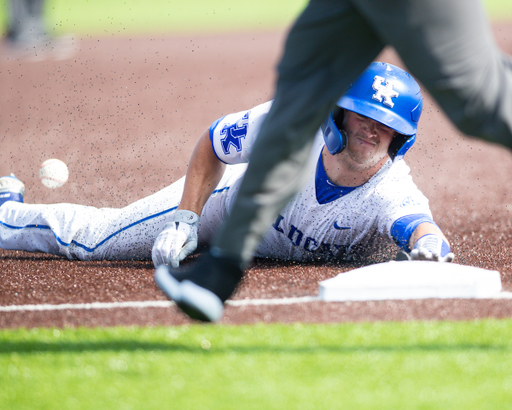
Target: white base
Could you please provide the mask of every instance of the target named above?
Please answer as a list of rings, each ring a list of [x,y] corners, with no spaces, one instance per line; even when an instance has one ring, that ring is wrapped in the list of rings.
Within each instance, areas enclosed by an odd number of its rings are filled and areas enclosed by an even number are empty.
[[[498,271],[491,271],[480,268],[449,263],[445,263],[421,261],[392,261],[359,268],[320,282],[319,299],[326,301],[400,300],[409,299],[444,298],[487,298],[495,296],[500,292],[502,288],[500,275]]]

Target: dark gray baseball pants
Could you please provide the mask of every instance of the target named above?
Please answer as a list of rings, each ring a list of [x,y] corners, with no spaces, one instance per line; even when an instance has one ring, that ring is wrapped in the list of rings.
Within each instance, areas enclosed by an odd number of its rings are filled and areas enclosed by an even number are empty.
[[[10,0],[10,7],[9,36],[12,41],[16,41],[28,43],[33,43],[43,41],[45,37],[45,29],[43,17],[44,7],[44,0]]]
[[[262,236],[279,212],[300,188],[305,176],[305,165],[314,136],[322,121],[350,83],[365,69],[386,45],[393,45],[409,70],[427,89],[461,131],[512,147],[512,61],[497,49],[485,13],[479,0],[312,0],[291,29],[278,70],[278,79],[273,106],[264,123],[252,153],[250,163],[229,220],[225,224],[214,244],[223,254],[241,258],[245,264],[249,262]]]

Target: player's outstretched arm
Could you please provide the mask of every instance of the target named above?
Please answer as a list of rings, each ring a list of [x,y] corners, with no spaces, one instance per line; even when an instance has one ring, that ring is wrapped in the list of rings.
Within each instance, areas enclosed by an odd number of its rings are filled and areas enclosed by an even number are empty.
[[[206,202],[222,178],[226,165],[218,159],[213,150],[209,136],[209,130],[206,130],[200,138],[193,151],[187,170],[183,195],[178,209],[184,210],[188,210],[200,215]]]
[[[452,262],[454,259],[454,254],[451,252],[448,240],[437,226],[431,223],[426,222],[420,224],[414,231],[409,241],[409,248],[413,250],[409,253],[402,251],[401,250],[397,256],[396,260],[419,260],[445,262]]]
[[[162,231],[156,238],[152,251],[152,257],[155,267],[164,264],[177,268],[182,260],[195,251],[197,247],[197,229],[199,221],[199,217],[206,202],[220,181],[225,169],[225,164],[220,161],[213,152],[209,136],[209,130],[206,130],[200,138],[193,151],[187,170],[183,195],[178,209],[173,216],[173,220],[167,223]]]

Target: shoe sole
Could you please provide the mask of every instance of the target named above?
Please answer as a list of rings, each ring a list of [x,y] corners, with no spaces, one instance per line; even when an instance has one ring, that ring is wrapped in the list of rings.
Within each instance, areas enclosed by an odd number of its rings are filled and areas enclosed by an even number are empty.
[[[224,309],[222,301],[214,293],[187,280],[180,282],[173,277],[169,272],[166,266],[162,265],[157,268],[155,272],[155,281],[163,292],[178,305],[178,307],[192,319],[208,322],[214,322],[218,321],[222,318]]]

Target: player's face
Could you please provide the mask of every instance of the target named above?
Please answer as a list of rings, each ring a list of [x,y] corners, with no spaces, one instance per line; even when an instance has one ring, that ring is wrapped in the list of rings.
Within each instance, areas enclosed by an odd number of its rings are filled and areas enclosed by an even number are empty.
[[[343,124],[343,128],[348,135],[347,146],[344,152],[357,164],[371,167],[375,165],[385,158],[387,159],[387,152],[390,144],[395,134],[394,130],[380,123],[369,118],[351,111],[345,110]]]

